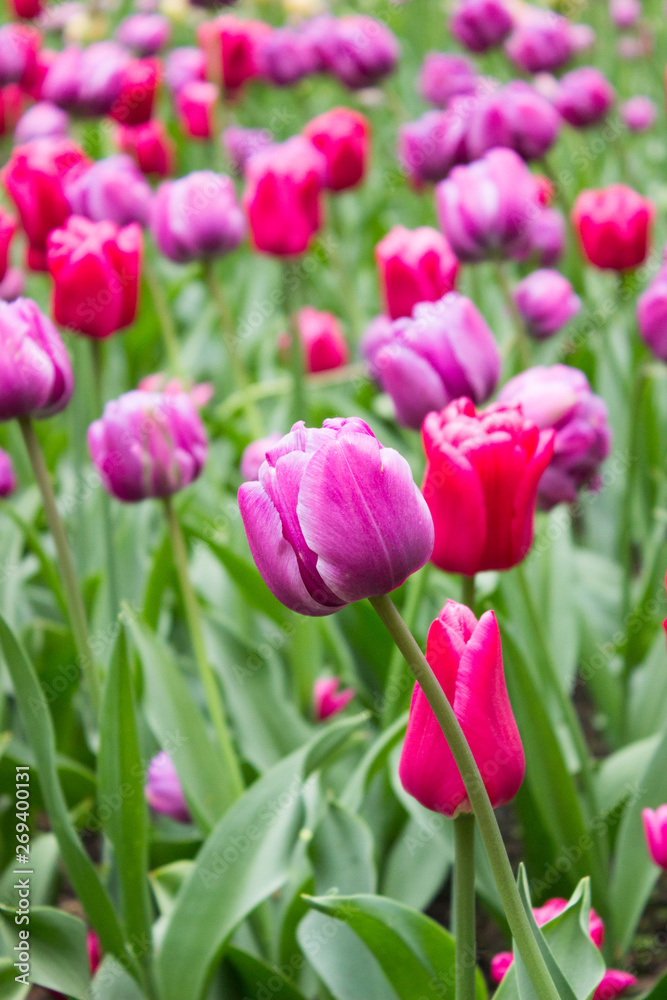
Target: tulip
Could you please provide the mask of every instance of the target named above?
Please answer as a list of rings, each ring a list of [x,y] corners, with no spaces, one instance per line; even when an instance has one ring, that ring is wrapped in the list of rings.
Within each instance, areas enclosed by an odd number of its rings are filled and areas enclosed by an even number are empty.
[[[40,33],[33,28],[21,24],[11,23],[0,26],[0,87],[12,83],[20,83],[34,65],[41,40]]]
[[[633,975],[620,970],[612,969],[608,969],[605,973],[600,983],[594,992],[592,1000],[613,1000],[623,994],[630,987],[637,984],[637,978]]]
[[[16,223],[13,217],[0,206],[0,282],[4,279],[8,269],[8,262],[10,245],[16,230]]]
[[[637,267],[645,260],[648,250],[651,227],[655,212],[654,205],[627,185],[615,184],[603,189],[581,191],[577,198],[572,211],[572,222],[578,234],[583,252],[592,264],[602,269],[623,270]]]
[[[647,288],[639,297],[637,303],[637,320],[640,335],[654,355],[663,362],[667,363],[667,263],[665,263],[653,279]]]
[[[43,101],[35,104],[26,111],[17,122],[14,132],[14,138],[17,143],[22,144],[38,138],[51,137],[66,137],[69,126],[69,118],[66,112],[48,101]]]
[[[146,800],[153,810],[182,823],[189,823],[191,819],[188,808],[176,770],[170,757],[166,752],[162,751],[153,757],[149,765],[145,790]]]
[[[441,227],[459,261],[470,262],[506,255],[520,259],[530,252],[531,228],[541,211],[539,185],[521,158],[512,149],[492,149],[481,159],[469,165],[455,167],[448,178],[436,186],[436,205]]]
[[[207,77],[214,82],[223,85],[228,92],[235,92],[246,82],[260,75],[259,49],[262,42],[273,29],[262,21],[242,20],[231,14],[225,14],[200,25],[197,36],[199,44],[206,56]]]
[[[351,688],[345,688],[339,691],[340,679],[333,677],[319,678],[313,684],[313,713],[317,721],[321,722],[343,711],[355,694],[355,690]]]
[[[326,419],[322,429],[310,429],[300,422],[267,454],[256,483],[244,483],[239,490],[239,506],[252,554],[266,585],[284,605],[311,617],[331,614],[348,603],[389,592],[427,562],[433,545],[433,528],[426,504],[415,485],[407,461],[393,449],[383,447],[360,418]]]
[[[457,40],[471,51],[477,53],[484,52],[502,43],[512,29],[513,20],[507,5],[501,0],[459,0],[450,17],[450,30]]]
[[[553,12],[530,6],[508,39],[505,48],[506,53],[516,67],[527,73],[551,72],[560,68],[567,63],[575,52],[575,38],[572,32],[572,26],[566,18]]]
[[[609,425],[607,408],[602,398],[593,393],[584,373],[572,367],[558,364],[550,367],[535,367],[522,372],[507,383],[500,393],[499,402],[510,405],[519,405],[524,417],[536,424],[541,431],[551,430],[555,432],[553,455],[538,485],[538,504],[541,509],[549,510],[560,502],[574,503],[580,488],[600,489],[599,467],[610,452],[612,435]]]
[[[173,49],[165,58],[163,74],[165,82],[174,97],[176,96],[185,84],[195,81],[201,81],[205,79],[206,60],[204,53],[199,48],[192,46],[184,46]]]
[[[183,86],[176,97],[175,101],[177,114],[182,131],[187,137],[207,140],[211,139],[215,130],[215,109],[219,96],[219,89],[216,85],[207,81],[191,81]]]
[[[459,264],[446,238],[432,227],[420,227],[415,230],[409,230],[402,226],[396,226],[376,245],[375,252],[385,310],[392,319],[410,315],[417,302],[436,301],[455,287]]]
[[[648,808],[642,809],[642,819],[648,852],[654,864],[667,871],[667,805],[660,805],[655,810]]]
[[[181,178],[161,184],[152,203],[150,225],[152,234],[161,252],[170,259],[178,263],[218,257],[230,252],[239,246],[245,234],[245,222],[242,210],[237,202],[233,183],[228,176],[210,171],[196,171]]]
[[[281,256],[288,256],[303,253],[321,224],[322,216],[321,198],[326,168],[324,157],[304,137],[296,136],[283,143],[270,146],[252,157],[246,164],[246,186],[243,197],[243,204],[248,217],[253,243],[257,250]]]
[[[240,464],[240,471],[243,482],[258,481],[259,477],[259,470],[266,457],[266,453],[282,438],[282,434],[276,432],[256,440],[247,445],[242,454]]]
[[[136,13],[123,19],[116,30],[116,37],[124,45],[134,50],[139,56],[146,57],[155,55],[168,44],[171,33],[171,26],[169,20],[159,13]]]
[[[260,40],[258,51],[259,72],[263,78],[277,86],[291,86],[316,71],[317,65],[317,56],[306,34],[287,27],[275,29]]]
[[[244,175],[246,162],[256,153],[273,143],[273,136],[269,130],[257,128],[246,128],[239,126],[229,126],[222,134],[223,147],[235,173],[240,176]]]
[[[533,256],[541,267],[549,267],[556,263],[562,255],[565,243],[565,219],[561,212],[552,208],[544,208],[536,214],[529,227],[528,236],[528,244],[523,259]]]
[[[32,20],[38,17],[42,12],[44,8],[44,0],[9,0],[12,9],[15,16],[22,19]]]
[[[531,273],[518,284],[514,292],[514,299],[519,313],[530,336],[538,340],[546,339],[552,336],[567,324],[581,310],[581,300],[575,293],[569,281],[557,271],[541,269]]]
[[[151,118],[160,73],[158,60],[151,58],[144,59],[131,59],[126,64],[123,71],[119,96],[110,110],[110,116],[121,124],[133,126],[144,124]]]
[[[493,611],[487,611],[478,621],[470,609],[449,599],[428,631],[426,658],[456,715],[479,769],[492,806],[496,808],[510,801],[519,791],[525,772],[524,753],[505,684],[499,628]],[[427,699],[418,684],[414,688],[406,735],[399,764],[399,776],[404,789],[428,809],[452,817],[472,810],[464,783],[446,739]]]
[[[158,119],[152,119],[144,125],[134,126],[119,126],[115,134],[116,142],[119,150],[132,156],[144,174],[165,177],[174,172],[175,146],[162,121]]]
[[[400,125],[398,136],[398,157],[401,167],[416,189],[426,183],[436,183],[446,178],[453,167],[468,161],[467,144],[469,115],[461,105],[465,99],[454,98],[445,111],[433,110],[426,112],[416,120]]]
[[[136,502],[149,497],[166,498],[191,484],[201,474],[206,460],[207,448],[206,433],[194,402],[188,393],[167,393],[133,390],[106,404],[103,415],[88,428],[88,444],[92,460],[108,493],[125,502]]]
[[[477,79],[474,67],[464,56],[442,52],[428,52],[425,57],[419,74],[418,89],[423,99],[437,107],[445,108],[452,98],[461,95],[473,95],[477,87]]]
[[[9,267],[4,277],[0,283],[0,299],[8,302],[12,302],[22,295],[25,285],[25,279],[23,271],[19,268],[15,267]]]
[[[42,98],[68,111],[79,111],[79,96],[81,80],[81,67],[83,52],[79,47],[69,46],[58,52],[47,68],[42,85]],[[109,106],[115,98],[118,87],[114,87]],[[102,60],[99,65],[103,66]]]
[[[18,210],[23,228],[29,240],[28,263],[33,270],[46,270],[46,243],[48,235],[52,230],[63,224],[70,212],[69,204],[64,191],[65,182],[71,179],[88,166],[90,162],[75,143],[65,138],[43,138],[15,147],[8,163],[2,173],[3,181]]]
[[[41,101],[44,97],[42,90],[43,85],[47,72],[58,54],[54,49],[42,48],[36,54],[35,62],[31,65],[29,70],[24,75],[21,80],[20,86],[23,92],[34,101]]]
[[[24,104],[24,94],[22,88],[16,84],[10,84],[0,89],[0,136],[6,135],[14,130],[21,117]]]
[[[554,105],[565,121],[576,128],[586,127],[601,121],[613,105],[615,98],[615,90],[602,73],[593,67],[581,67],[564,75],[560,80]]]
[[[609,11],[612,22],[618,28],[622,30],[627,30],[633,27],[642,16],[642,8],[640,0],[610,0],[609,5]]]
[[[88,931],[86,938],[87,951],[90,971],[92,976],[97,971],[102,959],[102,951],[100,939],[94,931]]]
[[[53,314],[56,322],[96,339],[106,338],[131,324],[136,316],[142,251],[142,232],[136,222],[121,229],[111,221],[94,222],[79,216],[71,216],[64,228],[55,230],[49,235],[47,257],[49,271],[53,280]]]
[[[326,69],[348,88],[354,90],[372,86],[394,71],[400,54],[400,46],[394,34],[381,22],[364,14],[352,14],[331,21],[328,30],[321,39],[321,51]]]
[[[373,325],[362,340],[362,351],[373,375],[393,399],[399,424],[419,430],[428,412],[442,409],[451,401],[465,394],[479,404],[489,398],[500,376],[501,361],[494,337],[473,302],[456,292],[450,292],[436,302],[423,302],[416,305],[410,318],[403,318],[383,327]]]
[[[522,81],[514,81],[486,96],[474,107],[470,116],[470,123],[466,138],[466,146],[469,160],[476,160],[493,147],[505,147],[513,149],[525,160],[542,158],[557,140],[560,127],[559,115],[550,102],[533,87]]]
[[[54,415],[66,407],[72,395],[74,383],[70,361],[62,341],[55,327],[32,300],[20,298],[10,303],[0,301],[0,357],[2,361],[0,368],[0,421],[23,417],[42,419]]]
[[[94,116],[109,113],[121,94],[124,76],[130,57],[126,49],[113,41],[103,41],[89,46],[82,50],[76,47],[68,48],[59,53],[47,71],[42,88],[43,96],[67,110]]]
[[[450,403],[441,413],[431,412],[424,420],[422,433],[427,462],[423,491],[434,521],[435,539],[432,562],[442,570],[471,576],[479,571],[509,569],[524,559],[532,545],[538,484],[552,457],[555,431],[539,431],[535,423],[523,417],[519,407],[495,404],[477,414],[471,400],[463,398]]]
[[[121,227],[135,221],[146,226],[153,192],[135,162],[129,155],[119,154],[97,161],[87,170],[65,185],[65,191],[72,213],[98,222],[110,221]]]
[[[305,372],[314,373],[334,369],[348,363],[349,359],[349,349],[339,319],[331,313],[320,311],[311,307],[303,307],[295,317],[303,353]],[[280,347],[287,353],[291,340],[290,333],[280,337]]]
[[[629,131],[636,132],[641,132],[649,130],[655,123],[657,112],[654,102],[648,97],[641,95],[633,97],[623,104],[621,108],[621,115],[624,122]]]
[[[340,191],[357,185],[365,175],[369,155],[370,127],[367,119],[360,113],[345,107],[336,107],[318,116],[307,123],[302,133],[323,156],[326,163],[324,183],[326,188],[333,191]]]
[[[6,498],[15,492],[17,486],[17,482],[11,458],[4,450],[0,448],[0,498]]]

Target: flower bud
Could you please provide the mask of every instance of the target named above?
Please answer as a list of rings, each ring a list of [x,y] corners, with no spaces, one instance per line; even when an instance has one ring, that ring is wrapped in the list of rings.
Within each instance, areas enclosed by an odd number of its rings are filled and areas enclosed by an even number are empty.
[[[43,101],[35,104],[25,111],[17,123],[14,132],[15,143],[22,144],[38,138],[51,137],[66,137],[69,126],[69,118],[66,112],[48,101]]]
[[[621,115],[624,122],[629,131],[634,132],[641,132],[649,130],[654,124],[656,119],[657,111],[655,104],[650,98],[642,95],[636,95],[624,103],[621,108]]]
[[[199,26],[197,35],[198,43],[205,54],[208,79],[221,85],[229,92],[235,92],[246,82],[260,75],[259,52],[261,43],[273,30],[269,25],[261,21],[243,20],[232,14],[224,14]]]
[[[4,450],[0,448],[0,498],[7,498],[15,492],[17,486],[17,482],[11,457]]]
[[[624,270],[639,266],[646,258],[655,210],[653,203],[626,185],[615,184],[603,189],[581,191],[577,198],[572,211],[572,222],[578,234],[583,253],[593,265],[603,269]]]
[[[178,822],[189,823],[191,818],[176,770],[170,757],[166,752],[161,751],[151,759],[148,769],[145,795],[149,806],[157,812],[167,816]]]
[[[173,173],[175,160],[175,146],[161,119],[152,119],[144,125],[132,126],[118,126],[115,133],[116,143],[120,151],[132,156],[143,173],[163,178]]]
[[[0,89],[0,136],[6,135],[12,132],[19,121],[22,113],[24,102],[24,94],[22,88],[17,84],[10,84]]]
[[[335,677],[319,678],[313,684],[313,714],[316,720],[321,722],[343,711],[355,694],[355,690],[351,688],[345,688],[339,691],[340,679]]]
[[[581,310],[581,300],[575,293],[569,281],[558,272],[547,269],[541,269],[531,273],[518,284],[514,292],[514,300],[528,332],[534,339],[541,340],[551,337],[566,325]]]
[[[470,95],[475,93],[477,86],[476,71],[468,59],[457,54],[442,52],[428,52],[425,57],[420,72],[418,83],[419,92],[424,100],[440,108],[446,107],[452,98],[459,95]]]
[[[171,50],[165,59],[163,73],[165,82],[174,97],[178,94],[185,84],[195,81],[201,81],[205,79],[206,60],[203,52],[199,48],[192,46],[183,46]]]
[[[458,0],[450,19],[450,29],[455,38],[471,51],[477,53],[482,53],[502,43],[512,29],[513,20],[507,5],[501,0]]]
[[[460,103],[461,99],[454,98],[446,110],[429,110],[414,121],[399,126],[397,151],[400,166],[415,188],[419,189],[424,183],[435,183],[445,179],[453,167],[468,161],[467,140],[469,128],[469,115],[464,113]]]
[[[258,51],[259,72],[263,78],[276,86],[291,86],[315,72],[318,61],[317,56],[306,34],[292,28],[286,27],[275,29],[260,40]]]
[[[150,226],[155,242],[164,255],[175,262],[182,263],[194,260],[219,257],[237,248],[245,235],[245,221],[231,179],[225,175],[207,171],[196,171],[176,180],[164,182],[158,189],[152,204]]]
[[[171,33],[171,28],[169,20],[159,13],[136,13],[123,19],[116,30],[116,38],[124,45],[133,50],[141,57],[146,57],[155,55],[168,44]]]
[[[0,26],[0,87],[12,83],[20,83],[30,71],[35,62],[41,39],[40,33],[33,28],[18,23],[11,23]]]
[[[323,35],[320,45],[326,69],[348,88],[354,90],[372,86],[394,71],[400,54],[400,46],[394,34],[382,22],[364,14],[352,14],[330,21],[328,32]]]
[[[469,127],[466,138],[466,146],[469,160],[476,160],[493,147],[505,147],[513,149],[525,160],[542,158],[557,140],[561,123],[558,113],[549,101],[533,87],[523,81],[513,81],[505,86],[483,97],[471,112]]]
[[[370,127],[367,119],[360,113],[346,107],[336,107],[318,116],[306,124],[302,133],[324,157],[326,163],[325,174],[325,187],[333,191],[341,191],[357,185],[365,175],[369,153]]]
[[[662,266],[649,285],[637,300],[637,320],[640,335],[651,351],[659,359],[667,364],[667,263]]]
[[[175,98],[175,105],[181,129],[186,136],[196,139],[210,140],[215,132],[215,109],[220,94],[217,85],[207,81],[191,81],[184,85]]]
[[[8,262],[10,245],[17,228],[15,219],[0,205],[0,282],[4,279],[8,269]]]
[[[0,422],[25,416],[39,419],[49,417],[63,410],[71,398],[74,382],[70,361],[63,343],[55,327],[32,300],[20,298],[10,303],[0,301],[0,357],[2,361],[0,372]]]
[[[534,258],[540,267],[549,267],[556,263],[562,255],[565,244],[565,219],[561,212],[552,208],[544,208],[539,210],[529,225],[526,252],[517,259]]]
[[[247,445],[242,454],[240,464],[240,471],[243,482],[259,481],[259,470],[266,458],[266,453],[281,439],[282,435],[277,432],[256,440]]]
[[[143,226],[147,224],[152,196],[151,189],[135,162],[128,154],[118,154],[97,161],[84,172],[65,184],[65,191],[72,213],[97,222],[110,221],[121,227],[137,221]]]
[[[615,26],[621,30],[627,30],[633,27],[641,17],[642,13],[642,8],[640,0],[610,0],[609,5],[609,11],[612,22]]]
[[[145,124],[152,116],[153,106],[160,75],[160,65],[158,60],[153,58],[131,59],[125,64],[121,78],[120,92],[110,111],[110,116],[119,123],[131,126]]]
[[[410,316],[415,305],[419,302],[436,301],[455,287],[459,264],[446,238],[432,227],[420,227],[412,231],[402,226],[395,226],[376,246],[375,255],[380,281],[382,296],[387,314],[393,319],[403,316]]]
[[[505,48],[506,53],[517,68],[527,73],[551,72],[560,68],[568,62],[576,50],[576,43],[572,25],[566,18],[551,11],[529,6],[507,41]]]
[[[564,75],[560,80],[554,105],[565,121],[576,128],[583,128],[600,122],[611,108],[615,99],[614,88],[600,71],[592,67],[581,67]]]
[[[335,315],[308,306],[303,308],[296,314],[295,321],[300,337],[304,360],[304,368],[309,374],[334,369],[348,363],[349,359],[349,350],[340,321]],[[291,334],[285,333],[280,337],[279,346],[284,353],[288,352],[291,341]]]

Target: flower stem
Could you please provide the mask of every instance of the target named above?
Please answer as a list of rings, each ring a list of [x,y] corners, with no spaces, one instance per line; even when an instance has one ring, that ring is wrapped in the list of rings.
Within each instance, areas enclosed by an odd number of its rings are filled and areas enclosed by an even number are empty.
[[[446,738],[460,772],[479,827],[510,929],[527,971],[540,1000],[559,1000],[558,991],[551,977],[522,903],[496,818],[477,764],[452,707],[427,661],[388,595],[383,595],[369,600],[397,644],[426,696]]]
[[[297,282],[290,261],[286,260],[284,264],[283,278],[284,296],[284,304],[290,339],[290,365],[292,377],[292,392],[291,419],[292,423],[302,420],[307,421],[307,404],[305,390],[305,374],[303,350],[300,335],[294,315],[295,310],[294,295]]]
[[[474,614],[475,608],[476,592],[475,575],[469,576],[461,574],[461,602],[469,608]]]
[[[184,537],[170,497],[164,499],[165,510],[176,570],[186,615],[191,641],[207,704],[227,773],[230,798],[230,804],[242,794],[244,787],[241,772],[231,739],[218,686],[206,651],[199,606],[189,575],[187,552]]]
[[[167,356],[169,367],[174,375],[181,374],[181,367],[179,357],[179,348],[176,327],[163,289],[159,278],[148,259],[144,257],[143,266],[143,271],[146,283],[150,291],[154,309],[157,316]]]
[[[409,674],[405,675],[404,659],[398,646],[394,646],[387,671],[387,678],[384,691],[384,698],[382,714],[382,722],[383,728],[389,727],[401,714],[406,698],[402,697],[405,687],[405,680],[409,679]],[[412,630],[425,592],[431,563],[427,563],[421,571],[412,575],[407,584],[407,592],[404,610],[404,618],[407,628]],[[408,689],[413,688],[410,682]]]
[[[77,578],[73,560],[64,525],[58,510],[51,480],[35,430],[30,417],[19,417],[18,421],[35,478],[42,497],[45,515],[56,548],[72,633],[91,702],[96,714],[100,712],[100,684],[91,655],[85,609]]]
[[[475,821],[474,815],[469,813],[461,813],[454,821],[455,853],[454,882],[454,916],[453,923],[455,942],[455,990],[456,1000],[475,1000],[476,943],[474,843]]]
[[[107,567],[107,586],[112,622],[115,622],[119,612],[119,596],[118,577],[111,499],[106,490],[102,488],[102,515],[105,540]],[[104,406],[102,344],[101,340],[91,340],[93,377],[97,415],[101,416]]]

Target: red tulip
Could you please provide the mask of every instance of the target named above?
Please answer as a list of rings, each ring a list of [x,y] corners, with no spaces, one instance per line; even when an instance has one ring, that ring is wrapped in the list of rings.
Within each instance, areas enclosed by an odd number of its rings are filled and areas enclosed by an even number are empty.
[[[117,121],[125,125],[134,126],[144,124],[151,119],[155,95],[160,76],[160,63],[156,58],[130,59],[123,69],[120,94],[111,109],[110,116]]]
[[[37,18],[44,8],[44,0],[8,0],[16,17],[29,20]]]
[[[578,233],[583,252],[592,264],[602,269],[623,270],[637,267],[645,260],[648,249],[651,227],[655,212],[654,204],[626,185],[615,184],[603,189],[582,191],[577,198],[572,211],[573,224]]]
[[[413,307],[419,302],[428,301],[434,302],[454,289],[459,267],[459,263],[444,235],[435,229],[426,226],[411,230],[401,226],[396,226],[376,245],[375,254],[386,312],[394,319],[412,314]]]
[[[307,372],[312,373],[334,369],[348,363],[349,359],[349,350],[341,324],[335,315],[308,306],[301,309],[296,316],[296,324],[301,340],[304,357],[304,367]],[[290,334],[285,334],[280,340],[280,347],[287,349],[290,343]]]
[[[118,125],[115,135],[115,141],[119,150],[133,157],[144,174],[157,176],[163,178],[173,173],[175,164],[175,144],[167,132],[163,122],[158,119],[152,119],[143,125],[133,126]]]
[[[7,86],[0,88],[0,136],[7,134],[12,132],[22,113],[23,105],[23,92],[21,87],[17,84],[8,84]]]
[[[270,25],[260,21],[241,19],[232,14],[224,14],[212,20],[204,22],[198,30],[198,42],[206,56],[207,77],[214,82],[223,85],[228,92],[238,90],[246,81],[256,77],[260,74],[259,50],[261,41],[273,30]]]
[[[0,205],[0,281],[2,281],[7,273],[8,261],[8,257],[10,244],[16,230],[16,223],[13,217]]]
[[[219,89],[215,84],[205,81],[194,80],[187,83],[182,87],[175,99],[176,108],[180,124],[184,133],[191,138],[209,140],[215,131],[215,107],[219,94]]]
[[[360,113],[345,107],[338,107],[324,113],[311,120],[303,130],[303,134],[323,155],[326,161],[325,185],[329,190],[338,191],[355,186],[363,179],[366,169],[369,151],[370,127],[366,118]]]

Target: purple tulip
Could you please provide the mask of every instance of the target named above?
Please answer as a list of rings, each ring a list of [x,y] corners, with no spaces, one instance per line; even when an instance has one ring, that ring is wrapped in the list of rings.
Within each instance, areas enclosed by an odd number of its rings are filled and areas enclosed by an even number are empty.
[[[40,41],[39,33],[33,29],[23,24],[10,23],[0,26],[0,86],[20,82],[26,73],[35,64],[36,56]]]
[[[255,154],[273,143],[273,135],[269,130],[258,128],[246,128],[239,126],[230,126],[222,133],[222,141],[225,152],[231,163],[232,167],[236,174],[243,176],[246,163]]]
[[[129,155],[117,154],[98,161],[66,185],[65,192],[73,214],[83,216],[96,222],[108,220],[122,227],[134,221],[147,226],[152,196],[152,190],[136,163]]]
[[[150,222],[152,234],[161,252],[170,259],[180,263],[223,255],[237,248],[245,235],[246,227],[244,215],[237,201],[233,183],[228,176],[206,170],[194,172],[176,180],[163,182],[158,189],[152,204]]]
[[[3,449],[0,449],[0,498],[7,498],[14,492],[17,486],[17,482],[11,458]]]
[[[241,456],[240,469],[241,476],[244,482],[259,481],[259,470],[262,464],[265,460],[267,451],[277,444],[283,435],[277,432],[256,440],[247,445]]]
[[[361,418],[327,419],[321,429],[308,428],[300,421],[268,454],[260,469],[258,483],[245,483],[239,489],[239,505],[252,555],[267,586],[290,609],[312,616],[330,615],[346,604],[393,590],[429,560],[434,538],[432,518],[405,459],[393,449],[383,447]]]
[[[43,98],[65,109],[81,114],[94,116],[107,114],[120,96],[123,74],[131,54],[115,41],[103,41],[91,45],[84,49],[72,46],[59,52],[49,67],[42,86]]]
[[[417,188],[424,183],[435,183],[445,179],[455,165],[467,162],[466,144],[467,126],[467,115],[461,112],[455,98],[447,110],[429,110],[418,118],[399,127],[397,158],[403,170]]]
[[[477,76],[474,66],[463,56],[442,52],[428,52],[425,57],[419,75],[418,88],[423,99],[437,107],[444,108],[454,96],[474,94],[477,87]]]
[[[75,46],[68,46],[56,54],[48,68],[41,87],[42,98],[68,111],[77,111],[78,104],[83,50]]]
[[[507,5],[501,0],[459,0],[450,17],[450,29],[453,35],[466,47],[473,52],[481,53],[501,44],[513,28],[513,20]]]
[[[649,130],[654,125],[657,114],[656,104],[646,96],[640,95],[636,95],[623,104],[621,108],[621,115],[624,122],[629,131],[636,132],[641,132]]]
[[[152,809],[181,823],[189,823],[191,818],[176,770],[170,757],[166,752],[160,751],[150,762],[148,769],[145,791],[146,800]]]
[[[533,258],[542,267],[550,267],[558,261],[562,255],[564,249],[566,232],[565,219],[561,212],[553,208],[545,207],[537,212],[529,227],[527,252],[517,259]]]
[[[206,58],[205,54],[200,48],[193,46],[185,46],[175,48],[169,52],[164,61],[164,67],[163,71],[164,79],[172,95],[176,96],[185,85],[194,81],[201,81],[205,80]]]
[[[612,22],[615,26],[621,30],[627,30],[633,27],[642,16],[642,8],[640,0],[610,0],[609,5],[609,11]]]
[[[344,85],[354,90],[372,86],[394,71],[400,54],[400,46],[394,34],[380,21],[363,14],[352,14],[336,19],[328,20],[315,47],[324,62],[324,67]]]
[[[394,401],[398,423],[419,430],[427,413],[441,410],[454,399],[465,396],[477,403],[487,400],[495,388],[500,374],[501,360],[493,334],[472,301],[457,292],[450,292],[436,302],[424,302],[416,305],[411,317],[399,318],[383,329],[373,324],[362,341],[362,352],[369,364],[371,373]]]
[[[159,13],[136,13],[123,19],[116,30],[116,37],[120,43],[135,51],[140,57],[148,57],[156,54],[168,43],[171,33],[171,26],[169,20]]]
[[[463,262],[472,262],[502,255],[523,259],[530,250],[531,229],[541,210],[538,183],[518,154],[509,149],[493,149],[481,159],[469,165],[455,167],[447,179],[436,186],[436,206],[442,230],[446,235],[456,256]]]
[[[560,364],[549,367],[537,367],[526,370],[509,381],[500,392],[499,402],[510,404],[520,404],[525,418],[534,422],[541,430],[553,428],[556,432],[553,456],[538,485],[538,505],[547,511],[560,502],[573,503],[576,499],[578,490],[585,486],[594,490],[600,487],[599,467],[610,451],[611,436],[606,405],[602,399],[593,393],[584,373],[577,369]]]
[[[540,340],[549,338],[560,330],[580,311],[581,301],[574,291],[569,281],[557,271],[546,269],[540,269],[531,273],[519,283],[514,291],[514,300],[528,332],[534,338]]]
[[[569,61],[576,49],[576,38],[573,34],[570,22],[564,17],[553,12],[534,7],[530,7],[524,17],[516,26],[505,46],[506,53],[517,67],[527,73],[536,73],[559,69]]]
[[[615,98],[614,88],[600,71],[592,67],[580,67],[564,75],[560,80],[555,100],[555,106],[562,118],[575,128],[586,127],[601,121],[613,105]]]
[[[260,73],[264,78],[276,86],[291,86],[316,71],[319,64],[318,57],[307,35],[292,28],[276,28],[261,40],[258,53]]]
[[[658,272],[644,292],[639,297],[637,303],[637,317],[639,333],[653,354],[662,361],[667,363],[667,261]]]
[[[14,140],[16,144],[22,144],[37,138],[50,137],[63,137],[68,134],[69,118],[65,111],[49,101],[40,101],[26,110],[17,123],[14,132]]]
[[[135,502],[150,497],[168,497],[189,485],[200,476],[206,460],[207,448],[206,434],[196,406],[189,393],[157,392],[133,390],[107,403],[102,416],[91,424],[88,430],[89,451],[107,492],[124,502]]]
[[[0,300],[0,421],[26,416],[40,419],[54,415],[64,409],[71,397],[74,385],[73,373],[66,350],[58,332],[51,321],[32,300],[20,298],[10,303]]]
[[[472,111],[466,142],[469,160],[477,159],[493,147],[505,147],[513,149],[526,160],[540,158],[552,147],[558,137],[560,125],[560,117],[550,102],[533,87],[522,81],[514,81],[486,96]]]
[[[345,688],[339,691],[340,679],[335,677],[326,678],[318,678],[313,685],[313,713],[316,720],[321,722],[341,712],[354,697],[356,691],[352,688]]]

